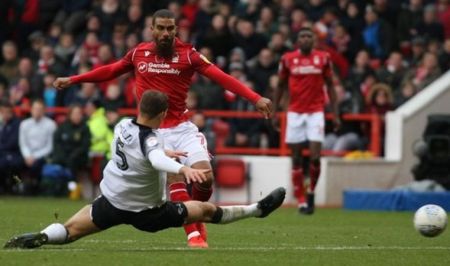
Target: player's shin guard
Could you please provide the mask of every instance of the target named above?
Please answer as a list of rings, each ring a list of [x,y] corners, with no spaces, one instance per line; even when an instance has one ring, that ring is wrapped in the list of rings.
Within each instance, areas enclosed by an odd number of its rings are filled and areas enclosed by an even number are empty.
[[[212,194],[213,190],[211,186],[207,187],[205,187],[198,183],[194,183],[192,187],[192,199],[195,200],[204,202],[209,200]]]
[[[320,161],[319,161],[315,163],[313,162],[311,162],[309,166],[310,178],[310,192],[313,193],[314,191],[320,175]]]
[[[303,170],[300,168],[296,168],[292,170],[292,180],[294,191],[294,195],[297,199],[298,200],[298,204],[304,204],[306,200],[305,197],[304,178]]]
[[[178,182],[169,185],[170,197],[171,201],[178,202],[183,202],[191,200],[191,199],[187,191],[186,184],[187,183],[182,182]],[[196,237],[200,236],[200,234],[195,223],[191,224],[187,224],[183,226],[185,231],[188,238],[188,240],[194,237]]]

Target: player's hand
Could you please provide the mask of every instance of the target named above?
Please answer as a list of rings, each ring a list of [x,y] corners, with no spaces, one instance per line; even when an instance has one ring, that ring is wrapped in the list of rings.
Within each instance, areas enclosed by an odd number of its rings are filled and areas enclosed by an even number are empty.
[[[207,181],[207,177],[206,175],[211,172],[211,169],[195,169],[185,166],[184,166],[180,169],[180,173],[184,175],[186,180],[186,183],[189,184],[193,182],[204,183],[202,182]]]
[[[188,152],[181,151],[165,150],[165,155],[171,158],[178,160],[181,158],[179,157],[187,157],[188,153]]]
[[[64,89],[69,87],[73,84],[72,83],[69,77],[59,77],[53,82],[53,86],[57,89]]]
[[[261,113],[262,113],[265,118],[267,119],[272,116],[272,102],[270,99],[263,97],[257,101],[255,105],[257,110]]]
[[[340,130],[342,125],[342,124],[341,120],[339,116],[335,116],[333,119],[334,131],[336,132]]]

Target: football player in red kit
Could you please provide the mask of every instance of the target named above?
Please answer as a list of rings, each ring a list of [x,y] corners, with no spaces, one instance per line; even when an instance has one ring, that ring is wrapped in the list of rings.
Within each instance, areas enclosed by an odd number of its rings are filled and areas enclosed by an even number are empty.
[[[267,118],[272,114],[271,100],[262,97],[211,63],[191,45],[180,41],[176,36],[177,29],[174,15],[171,11],[163,9],[154,12],[151,26],[153,41],[140,43],[136,48],[131,50],[120,60],[112,64],[101,67],[80,75],[59,78],[53,83],[56,88],[66,88],[73,84],[85,82],[100,82],[112,79],[133,70],[136,80],[136,93],[138,102],[144,91],[151,89],[160,90],[169,96],[169,106],[168,113],[159,131],[165,142],[166,149],[182,151],[189,153],[186,157],[182,158],[182,163],[195,169],[211,169],[209,155],[206,149],[206,139],[196,126],[188,120],[186,104],[187,93],[190,86],[193,74],[197,72],[216,82],[224,88],[254,103],[257,109]],[[168,181],[171,201],[189,201],[191,197],[187,191],[184,177],[180,175],[168,175]],[[184,226],[188,239],[188,245],[192,247],[207,247],[207,235],[204,224],[198,223]],[[208,201],[212,193],[212,173],[208,173],[208,181],[201,183],[194,183],[192,187],[192,200]]]
[[[287,113],[287,124],[285,141],[290,147],[292,155],[292,177],[295,195],[298,200],[299,211],[303,214],[312,214],[314,210],[314,190],[320,174],[320,156],[321,146],[324,139],[324,110],[326,102],[325,87],[328,93],[334,117],[335,130],[340,126],[340,120],[337,112],[336,95],[333,85],[334,74],[330,57],[327,52],[314,49],[314,32],[309,28],[302,28],[298,34],[298,40],[299,49],[285,53],[280,60],[279,67],[279,84],[274,96],[274,111],[276,109],[284,92],[289,88],[289,103]],[[302,169],[302,143],[309,141],[310,158],[309,167]],[[305,198],[304,176],[309,176],[309,185],[308,192]],[[277,124],[276,117],[273,124]]]

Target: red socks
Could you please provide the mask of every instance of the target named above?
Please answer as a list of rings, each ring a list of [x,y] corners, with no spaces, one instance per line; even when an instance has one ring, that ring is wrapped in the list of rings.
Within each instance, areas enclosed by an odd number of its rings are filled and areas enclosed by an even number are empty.
[[[305,196],[304,179],[303,170],[300,168],[295,168],[297,169],[292,169],[292,180],[294,191],[294,195],[297,199],[299,204],[301,204],[306,202]]]
[[[205,202],[209,200],[211,196],[213,191],[212,187],[206,188],[197,183],[193,183],[192,190],[192,199],[200,201]]]
[[[191,199],[187,191],[186,184],[183,182],[176,182],[178,183],[174,183],[169,186],[170,196],[170,200],[176,202],[182,202],[191,200]],[[196,236],[199,236],[200,234],[195,223],[191,224],[187,224],[183,225],[185,231],[188,238],[189,239]]]
[[[309,167],[310,179],[311,177],[310,186],[311,192],[314,192],[316,185],[320,175],[320,161],[317,165],[310,163]]]

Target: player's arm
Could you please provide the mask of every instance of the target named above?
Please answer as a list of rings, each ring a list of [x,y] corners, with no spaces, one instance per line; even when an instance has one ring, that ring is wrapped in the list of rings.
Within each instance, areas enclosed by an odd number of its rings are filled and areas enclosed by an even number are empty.
[[[154,149],[149,152],[148,157],[153,167],[158,170],[172,173],[183,174],[185,177],[188,184],[192,182],[197,182],[201,183],[207,180],[206,175],[211,169],[193,169],[189,167],[183,165],[168,157],[162,149]]]
[[[273,108],[276,115],[277,110],[278,112],[280,102],[284,94],[287,90],[288,86],[288,81],[287,79],[280,76],[278,82],[277,86],[274,91],[273,100]],[[272,124],[278,131],[279,124],[278,117],[275,115],[272,120]]]
[[[189,58],[196,71],[197,71],[223,87],[223,88],[236,94],[242,97],[255,104],[257,110],[263,114],[265,118],[269,118],[272,113],[272,103],[270,99],[263,97],[248,87],[243,84],[235,78],[225,73],[220,69],[216,66],[209,62],[204,56],[193,50],[190,54]]]
[[[338,77],[334,70],[330,66],[330,72],[329,74],[324,76],[324,78],[326,85],[328,94],[330,101],[330,105],[333,115],[334,131],[339,130],[341,126],[341,122],[340,118],[339,109],[337,101],[337,97],[335,88],[334,84],[336,84],[340,82]]]
[[[110,80],[120,76],[121,75],[133,70],[134,67],[132,63],[132,59],[134,50],[127,53],[127,55],[118,61],[114,63],[100,67],[82,74],[68,77],[59,77],[54,81],[53,86],[58,89],[62,89],[70,87],[71,85],[86,82],[96,83]]]
[[[273,108],[275,113],[277,112],[279,108],[280,102],[285,92],[287,91],[288,87],[289,70],[285,63],[286,62],[283,56],[280,60],[279,64],[278,75],[278,83],[274,91],[273,100],[273,104],[274,104]],[[272,118],[272,123],[275,128],[278,128],[279,124],[278,123],[278,117],[274,116],[273,120]]]

